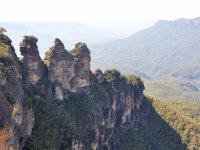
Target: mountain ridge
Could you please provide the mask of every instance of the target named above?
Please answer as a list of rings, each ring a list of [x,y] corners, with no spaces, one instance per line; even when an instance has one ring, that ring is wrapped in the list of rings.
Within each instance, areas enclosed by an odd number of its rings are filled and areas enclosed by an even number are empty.
[[[200,17],[195,17],[197,18],[190,19],[182,18],[174,20],[175,21],[160,20],[155,24],[158,25],[173,25],[181,27],[186,27],[191,26],[191,25],[195,27],[199,27],[200,23]]]
[[[103,66],[102,69],[108,69],[113,67],[118,69],[125,73],[134,73],[141,76],[144,80],[158,80],[170,78],[178,80],[188,81],[192,85],[198,88],[200,87],[199,82],[195,82],[194,80],[199,80],[199,66],[200,68],[198,55],[200,48],[200,30],[197,26],[190,23],[191,22],[199,22],[199,17],[194,19],[186,19],[187,26],[184,25],[185,21],[178,20],[172,21],[165,21],[162,23],[158,23],[151,27],[138,32],[127,38],[109,43],[98,47],[94,47],[93,54],[92,52],[93,59],[92,64],[92,68],[96,68],[100,67],[99,65]],[[197,90],[198,95],[192,100],[198,101],[200,94]]]

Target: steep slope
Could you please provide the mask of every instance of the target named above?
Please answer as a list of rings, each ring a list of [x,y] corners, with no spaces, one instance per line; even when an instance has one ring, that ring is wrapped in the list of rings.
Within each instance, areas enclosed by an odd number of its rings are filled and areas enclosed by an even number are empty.
[[[1,122],[0,131],[0,148],[4,150],[14,149],[15,150],[59,150],[68,149],[81,150],[94,149],[111,150],[124,149],[141,149],[141,146],[147,149],[157,150],[166,149],[185,149],[185,145],[182,144],[180,136],[164,121],[157,115],[149,102],[143,96],[144,85],[142,81],[139,77],[132,75],[123,76],[120,72],[114,69],[103,73],[100,69],[92,73],[90,69],[90,51],[85,43],[77,43],[72,51],[68,52],[66,51],[63,43],[59,39],[55,39],[54,45],[47,51],[44,63],[40,58],[37,45],[37,38],[30,36],[25,36],[20,46],[20,50],[24,58],[19,61],[8,37],[1,33],[1,46],[0,59],[1,63],[0,118]],[[126,141],[133,139],[139,141],[127,145]],[[155,125],[162,124],[160,130],[152,130],[158,127]],[[166,140],[160,141],[160,137],[164,136]],[[146,134],[149,136],[142,136],[150,130],[150,134]],[[143,145],[146,138],[151,139]],[[150,138],[152,133],[158,136]],[[138,134],[128,134],[133,132]]]
[[[175,100],[166,102],[154,99],[148,97],[146,103],[152,106],[149,108],[151,109],[149,117],[148,126],[141,126],[141,130],[137,131],[133,130],[129,130],[128,134],[127,134],[125,139],[121,142],[119,147],[122,149],[128,149],[131,147],[136,150],[141,149],[147,150],[151,149],[155,150],[156,149],[167,149],[165,150],[175,149],[200,150],[200,123],[199,118],[200,108],[198,104],[193,103],[185,101]],[[178,136],[173,133],[179,133],[183,145],[175,144],[179,140]],[[170,143],[172,138],[174,143]],[[184,145],[188,146],[184,149]]]
[[[167,76],[168,77],[175,79],[180,79],[187,80],[190,84],[198,89],[200,88],[199,82],[192,82],[195,81],[200,80],[200,67],[199,62],[200,40],[200,18],[196,18],[192,19],[180,19],[173,21],[159,21],[153,26],[149,28],[136,33],[130,37],[126,39],[114,41],[105,45],[94,48],[93,54],[93,58],[92,67],[97,68],[101,66],[105,69],[111,68],[113,67],[119,69],[124,73],[135,73],[139,75],[145,79],[161,79],[165,80]],[[198,100],[200,96],[200,92],[196,91],[197,95],[194,99]],[[157,89],[152,88],[153,91],[157,91]],[[178,84],[174,85],[178,87]],[[172,96],[177,96],[176,94]]]
[[[146,117],[148,114],[148,107],[140,112],[140,108],[143,104],[143,93],[144,87],[142,81],[135,83],[124,77],[118,71],[114,70],[101,75],[103,81],[101,85],[90,70],[90,52],[85,43],[77,43],[74,49],[68,53],[59,39],[55,40],[54,45],[48,52],[44,63],[40,58],[37,45],[37,38],[30,36],[25,36],[23,40],[20,44],[20,50],[23,56],[20,62],[16,56],[14,49],[11,45],[11,41],[8,37],[1,33],[1,106],[1,149],[6,150],[11,149],[22,149],[26,137],[31,134],[34,121],[34,114],[36,121],[34,125],[34,129],[32,135],[26,143],[25,149],[65,149],[68,147],[74,149],[86,149],[90,148],[97,149],[116,149],[112,133],[115,126],[127,127],[123,129],[124,133],[129,128],[137,128],[142,124],[147,121]],[[111,92],[107,94],[106,90]],[[49,138],[50,134],[53,137]],[[32,108],[34,112],[33,116]]]
[[[173,126],[170,126],[168,120],[165,118],[164,120],[165,114],[161,114],[159,110],[163,111],[163,106],[161,105],[156,105],[150,101],[149,102],[149,98],[146,98],[145,101],[146,105],[149,105],[150,109],[149,119],[148,121],[148,125],[141,125],[140,130],[135,130],[131,129],[127,132],[126,136],[120,135],[121,139],[120,143],[119,144],[119,149],[122,150],[127,150],[131,149],[136,150],[178,150],[191,149],[187,147],[186,148],[186,144],[180,144],[185,142],[181,140],[180,136],[177,132]],[[173,113],[172,111],[168,109],[169,112],[166,113]],[[197,146],[196,142],[193,146]],[[169,115],[169,116],[174,117],[170,115]],[[196,136],[198,135],[193,135]]]
[[[11,40],[4,34],[0,34],[0,149],[3,150],[11,150],[9,149],[15,150],[22,149],[27,136],[30,136],[32,129],[34,125],[34,117],[32,109],[26,105],[27,99],[27,95],[23,88],[24,84],[22,78],[22,69],[19,61],[11,44]]]
[[[199,106],[194,104],[182,101],[181,100],[181,104],[177,104],[179,103],[175,101],[167,102],[167,103],[162,101],[154,100],[151,99],[152,104],[156,111],[175,131],[180,134],[182,142],[187,145],[187,149],[195,150],[199,150],[200,148],[200,124],[199,117],[195,114],[199,114],[200,112],[197,108],[196,111],[194,108]]]
[[[33,89],[28,89],[31,96],[30,97],[35,114],[36,122],[32,135],[27,142],[24,149],[64,149],[68,148],[77,149],[116,149],[116,142],[119,137],[114,137],[113,132],[114,128],[117,127],[121,128],[125,134],[129,128],[135,129],[147,122],[148,108],[140,109],[143,104],[143,94],[144,86],[142,81],[137,77],[124,77],[116,70],[107,71],[103,74],[100,70],[94,74],[90,71],[90,51],[85,43],[77,43],[72,51],[68,52],[65,50],[64,45],[59,39],[55,39],[54,46],[52,46],[46,54],[45,63],[48,69],[46,79],[44,78],[30,86],[36,89],[33,96]],[[37,90],[39,87],[41,88],[46,86],[48,83],[47,91],[49,92],[43,93],[45,89]],[[26,79],[30,79],[28,74],[24,74]],[[98,80],[95,76],[102,77]],[[32,42],[36,39],[32,37]],[[31,65],[29,65],[29,69],[31,69]],[[33,74],[38,71],[30,73]],[[24,64],[22,60],[22,66]]]
[[[189,101],[177,100],[170,100],[172,101],[168,101],[166,104],[171,107],[175,108],[177,112],[185,113],[184,114],[184,115],[197,121],[200,122],[200,104],[196,103],[188,102]]]

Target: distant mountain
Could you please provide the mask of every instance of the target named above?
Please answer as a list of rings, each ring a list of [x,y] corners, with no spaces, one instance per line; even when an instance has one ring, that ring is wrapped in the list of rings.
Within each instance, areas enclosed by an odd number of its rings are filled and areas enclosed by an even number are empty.
[[[173,21],[159,21],[153,26],[149,28],[136,33],[128,38],[114,41],[110,43],[94,48],[93,53],[93,64],[94,68],[102,66],[105,68],[116,67],[125,72],[130,73],[134,72],[139,72],[145,74],[149,77],[156,78],[154,77],[160,78],[158,77],[169,75],[177,77],[178,76],[191,79],[200,78],[200,63],[200,59],[199,55],[200,49],[200,18],[196,18],[191,20],[184,19],[180,19]]]
[[[173,21],[167,21],[161,20],[151,27],[144,30],[140,31],[125,39],[118,40],[93,48],[93,59],[92,64],[93,68],[103,67],[105,69],[112,68],[116,68],[120,70],[124,73],[135,73],[139,75],[145,79],[165,79],[166,77],[176,79],[188,80],[189,82],[195,80],[195,81],[200,80],[200,55],[199,57],[200,49],[200,18],[195,18],[193,19],[180,19]],[[194,87],[200,88],[199,82],[192,82]],[[197,98],[200,99],[200,92]],[[195,92],[198,92],[197,88]]]

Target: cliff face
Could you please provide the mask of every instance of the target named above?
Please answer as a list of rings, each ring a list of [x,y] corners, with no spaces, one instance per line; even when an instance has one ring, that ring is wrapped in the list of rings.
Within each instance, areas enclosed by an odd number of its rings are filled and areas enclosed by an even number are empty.
[[[129,78],[121,75],[120,72],[114,69],[113,70],[109,70],[104,73],[98,69],[94,73],[98,83],[103,89],[104,92],[100,93],[101,104],[101,108],[99,113],[102,113],[102,117],[100,120],[100,127],[96,129],[96,134],[97,138],[96,149],[114,149],[112,150],[118,149],[118,143],[120,142],[120,138],[115,132],[121,129],[125,135],[130,128],[134,128],[136,131],[140,126],[142,124],[146,124],[149,111],[148,106],[144,109],[139,108],[143,105],[143,93],[144,87],[143,83],[140,78],[132,75],[129,76]],[[134,81],[138,80],[138,82]]]
[[[74,76],[75,74],[74,60],[72,56],[66,51],[63,44],[59,39],[55,39],[54,43],[54,47],[53,45],[46,54],[45,57],[44,61],[48,68],[48,77],[51,82],[52,86],[53,84],[53,90],[56,92],[53,92],[54,98],[56,99],[63,100],[65,96],[65,90],[71,90],[72,88],[72,86],[70,82]]]
[[[4,44],[9,55],[9,59],[1,58],[1,66],[0,83],[1,87],[0,94],[0,146],[7,150],[10,148],[17,149],[22,149],[26,137],[31,134],[34,122],[33,108],[37,125],[35,127],[32,134],[25,144],[25,149],[32,147],[36,149],[44,149],[44,147],[48,149],[64,149],[71,148],[75,150],[94,149],[117,149],[117,146],[120,141],[120,137],[114,132],[121,131],[125,134],[131,128],[139,130],[140,125],[146,123],[149,110],[148,108],[143,107],[143,95],[144,85],[140,78],[131,75],[127,76],[122,76],[118,70],[110,70],[103,73],[100,69],[92,73],[90,69],[90,51],[85,43],[77,43],[74,49],[69,52],[65,50],[63,43],[59,39],[55,39],[54,44],[47,52],[45,56],[44,63],[40,58],[37,45],[37,39],[32,36],[25,36],[20,45],[20,50],[23,57],[20,63],[15,53],[10,41]],[[38,139],[37,135],[42,133],[45,138]],[[30,98],[32,103],[26,107],[29,100],[25,100]],[[50,133],[55,140],[49,139]],[[48,126],[52,132],[48,132]],[[47,141],[48,144],[43,144]],[[47,123],[44,127],[45,121]]]
[[[90,62],[91,60],[90,55],[90,51],[85,43],[77,43],[74,49],[70,51],[70,53],[73,57],[75,62],[75,78],[73,78],[71,82],[73,86],[72,90],[75,91],[82,91],[89,92],[88,87],[91,86],[91,76],[92,74],[90,70]]]
[[[38,39],[32,36],[24,36],[24,38],[22,42],[20,44],[20,50],[21,54],[23,57],[21,61],[22,61],[24,73],[25,75],[26,73],[27,81],[34,85],[43,77],[45,69],[45,66],[41,58],[40,58],[38,49],[37,44]]]
[[[92,73],[91,74],[90,67],[90,52],[86,44],[82,43],[78,43],[76,44],[74,49],[69,53],[65,49],[64,45],[59,39],[55,39],[54,44],[47,52],[45,56],[45,57],[44,61],[48,68],[48,77],[51,82],[53,86],[54,91],[54,98],[57,99],[62,100],[68,97],[67,91],[75,92],[79,92],[83,90],[87,91],[86,90],[91,84],[90,78]]]
[[[22,148],[24,144],[26,137],[30,135],[34,124],[34,119],[32,110],[26,107],[24,107],[24,103],[26,99],[26,95],[23,89],[22,84],[22,76],[21,67],[18,59],[11,44],[11,40],[6,36],[0,33],[0,54],[1,52],[0,59],[0,150],[17,150]]]
[[[48,67],[48,77],[53,87],[53,98],[65,101],[71,101],[73,93],[81,93],[85,94],[88,100],[86,102],[80,98],[76,105],[78,106],[81,100],[85,103],[82,107],[89,107],[90,110],[82,110],[87,112],[83,118],[79,118],[84,120],[80,126],[75,126],[76,130],[83,127],[83,129],[78,131],[85,133],[90,132],[94,133],[92,141],[91,139],[89,143],[84,143],[81,137],[74,137],[71,142],[70,141],[72,149],[86,149],[90,148],[95,149],[116,149],[116,143],[119,139],[117,137],[114,139],[114,128],[123,128],[124,133],[130,128],[138,129],[141,124],[146,123],[148,114],[148,109],[140,111],[140,108],[143,103],[143,94],[144,86],[140,78],[134,76],[126,77],[122,76],[117,70],[111,70],[104,73],[100,70],[96,70],[93,74],[90,69],[90,51],[85,43],[77,43],[74,48],[70,52],[66,51],[62,42],[58,39],[56,39],[53,46],[46,54],[44,62]],[[88,103],[92,100],[91,104]],[[85,124],[85,127],[81,126]]]

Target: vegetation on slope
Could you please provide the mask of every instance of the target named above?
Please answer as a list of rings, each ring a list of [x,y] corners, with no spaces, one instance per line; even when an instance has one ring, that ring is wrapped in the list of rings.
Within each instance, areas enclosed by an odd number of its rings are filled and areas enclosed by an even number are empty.
[[[33,99],[32,102],[33,108],[35,115],[35,124],[32,135],[27,140],[25,145],[24,150],[44,150],[59,149],[63,149],[70,148],[71,146],[72,139],[77,139],[81,142],[87,145],[94,137],[94,131],[90,128],[86,126],[89,125],[88,120],[89,115],[92,114],[90,107],[92,107],[92,102],[86,95],[80,94],[74,94],[70,99],[62,101],[56,100],[52,101],[48,101],[43,99]]]
[[[184,149],[191,150],[200,150],[200,125],[199,116],[193,115],[199,113],[199,108],[194,104],[190,104],[187,102],[180,104],[180,102],[166,102],[150,99],[152,98],[147,98],[145,103],[151,106],[151,109],[148,122],[147,124],[142,126],[137,130],[130,129],[126,135],[126,136],[121,135],[121,140],[119,145],[119,149],[123,150],[125,149],[130,150],[128,149],[135,150],[186,150]],[[183,142],[180,145],[180,139]],[[114,133],[118,134],[118,130]]]
[[[174,102],[173,104],[170,104],[170,102],[165,102],[151,99],[152,104],[157,113],[178,133],[180,134],[181,138],[183,143],[187,145],[187,149],[192,150],[199,150],[200,148],[200,123],[199,119],[194,119],[197,117],[193,115],[196,114],[193,109],[188,106],[184,106],[189,104],[188,103],[184,103],[181,105],[178,104],[178,102]],[[183,109],[186,108],[188,107],[190,111]],[[192,104],[189,105],[193,106]]]
[[[138,130],[131,129],[125,134],[127,135],[122,135],[120,130],[117,129],[115,133],[119,136],[120,136],[120,141],[117,146],[119,150],[185,150],[186,145],[181,143],[181,138],[177,132],[157,113],[151,102],[147,99],[145,99],[144,102],[143,106],[146,107],[150,107],[150,112],[147,124],[140,126]]]
[[[132,74],[128,74],[124,76],[128,81],[129,82],[133,84],[143,84],[143,82],[140,77]]]
[[[148,121],[146,125],[142,125],[138,130],[132,129],[128,130],[126,134],[124,135],[121,128],[115,128],[114,131],[115,136],[120,140],[117,145],[116,145],[118,149],[122,150],[126,149],[137,150],[184,150],[186,145],[188,150],[197,150],[200,146],[200,137],[199,135],[200,131],[199,127],[200,125],[197,119],[196,120],[189,117],[194,115],[191,111],[188,115],[186,112],[188,111],[184,109],[179,105],[178,109],[175,107],[179,104],[175,103],[175,105],[167,103],[160,101],[150,99],[150,101],[144,100],[143,108],[150,107],[150,112]],[[40,99],[34,99],[32,102],[33,108],[35,112],[36,123],[33,132],[32,136],[27,140],[24,150],[38,150],[42,149],[46,150],[54,148],[63,149],[61,148],[71,147],[70,143],[71,143],[72,138],[77,139],[84,143],[89,143],[89,141],[93,139],[95,132],[89,128],[85,128],[85,125],[87,125],[87,119],[92,112],[89,112],[94,105],[94,101],[92,101],[83,95],[74,95],[72,98],[66,101],[48,101]],[[179,133],[181,136],[180,138]]]
[[[167,103],[168,106],[175,108],[177,112],[181,112],[188,117],[194,119],[199,122],[200,122],[200,104],[198,103],[194,103],[186,101],[180,100],[169,100]]]
[[[0,66],[1,66],[7,62],[10,62],[12,57],[10,53],[9,52],[9,46],[6,44],[11,41],[9,39],[6,35],[2,34],[0,34]]]
[[[169,78],[158,79],[150,80],[146,80],[145,83],[145,94],[146,94],[152,97],[157,97],[158,99],[165,100],[175,100],[173,101],[181,100],[197,102],[200,102],[200,88],[198,84],[198,80],[189,81],[187,80],[180,79],[168,77]]]
[[[88,96],[84,94],[73,94],[68,100],[60,101],[56,100],[52,101],[48,101],[40,98],[36,98],[32,99],[32,106],[35,113],[35,118],[36,120],[34,129],[32,134],[26,142],[24,150],[36,150],[63,149],[70,148],[73,139],[77,139],[89,149],[91,143],[95,136],[95,132],[89,124],[88,120],[97,119],[98,115],[94,113],[99,107],[102,100],[107,100],[108,96],[105,92],[105,89],[98,84],[95,84],[92,89],[92,95]],[[149,98],[145,98],[140,110],[150,108],[150,112],[147,123],[142,125],[138,129],[133,128],[116,126],[113,133],[113,142],[115,140],[116,148],[120,150],[186,150],[186,146],[188,150],[198,150],[200,138],[199,136],[200,130],[199,128],[198,113],[197,116],[192,108],[185,107],[181,106],[178,102],[169,104],[161,101],[153,100]],[[105,77],[108,82],[110,82],[110,86],[116,87],[120,84],[121,85],[131,82],[132,83],[141,82],[140,78],[130,75],[123,78],[117,70],[112,70],[105,73]],[[198,111],[198,107],[194,108]]]

